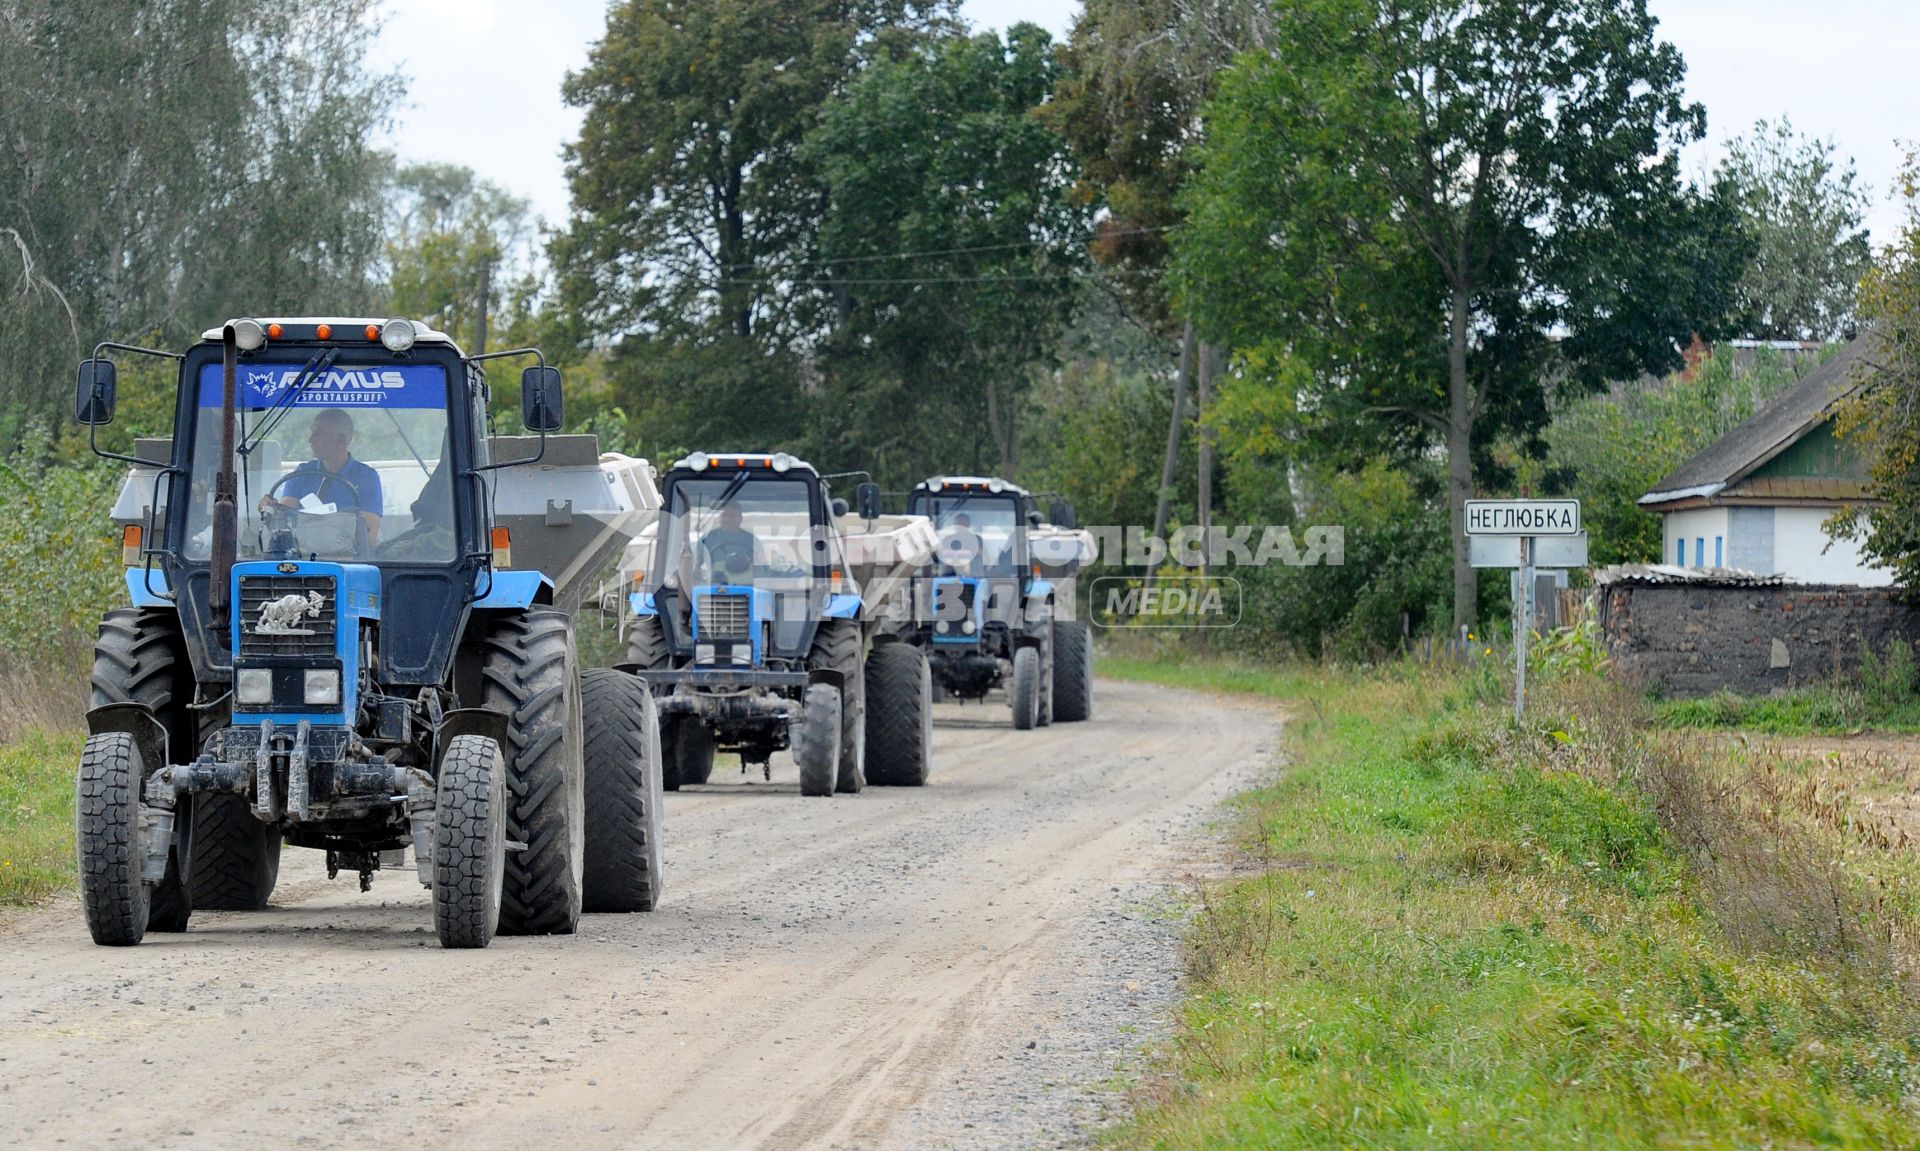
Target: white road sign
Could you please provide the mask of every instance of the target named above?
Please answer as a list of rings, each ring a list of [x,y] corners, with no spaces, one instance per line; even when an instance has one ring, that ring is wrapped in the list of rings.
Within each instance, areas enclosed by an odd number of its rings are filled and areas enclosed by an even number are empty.
[[[1537,568],[1580,568],[1588,565],[1587,535],[1581,533],[1575,536],[1542,536],[1534,539],[1528,561]],[[1469,537],[1469,564],[1476,568],[1520,568],[1522,564],[1520,554],[1521,536],[1507,536],[1478,535]]]
[[[1578,535],[1582,529],[1579,500],[1517,499],[1513,500],[1468,500],[1465,505],[1467,535],[1527,536]]]

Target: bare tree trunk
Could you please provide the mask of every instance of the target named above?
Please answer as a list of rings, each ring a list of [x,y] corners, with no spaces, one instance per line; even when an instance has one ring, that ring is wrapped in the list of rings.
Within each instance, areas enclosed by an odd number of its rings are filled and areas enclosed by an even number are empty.
[[[1174,388],[1172,412],[1152,531],[1153,538],[1164,537],[1176,477],[1177,459],[1184,423],[1186,394],[1192,370],[1195,345],[1192,323],[1189,318],[1184,324]],[[1151,586],[1157,573],[1150,567],[1146,575],[1146,583]]]
[[[1477,604],[1477,574],[1469,562],[1464,505],[1475,493],[1471,447],[1475,411],[1474,396],[1468,380],[1466,360],[1469,298],[1464,286],[1453,289],[1449,350],[1449,417],[1445,437],[1448,456],[1448,486],[1451,518],[1454,598],[1453,619],[1455,629],[1474,626]]]
[[[1199,424],[1197,513],[1203,548],[1201,568],[1202,577],[1210,575],[1210,531],[1212,524],[1212,479],[1214,432],[1205,422],[1212,396],[1211,387],[1221,356],[1221,349],[1215,345],[1201,345],[1197,378],[1196,419]]]

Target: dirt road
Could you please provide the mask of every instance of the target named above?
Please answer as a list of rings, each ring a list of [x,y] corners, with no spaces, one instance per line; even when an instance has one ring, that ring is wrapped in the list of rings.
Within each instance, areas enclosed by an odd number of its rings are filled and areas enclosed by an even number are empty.
[[[1120,1100],[1114,1084],[1164,1022],[1179,972],[1170,897],[1184,872],[1212,850],[1205,830],[1221,799],[1261,777],[1278,726],[1270,709],[1103,681],[1093,722],[1014,733],[1004,707],[938,707],[935,780],[926,788],[803,800],[783,756],[771,784],[716,772],[716,784],[668,796],[668,892],[653,915],[587,917],[574,938],[499,939],[487,952],[443,952],[434,942],[424,895],[407,873],[383,873],[367,896],[347,877],[328,883],[315,852],[288,850],[273,908],[257,914],[197,914],[190,931],[125,950],[93,948],[71,899],[0,927],[0,1146],[363,1146],[596,1147],[1018,1147],[1073,1142]]]

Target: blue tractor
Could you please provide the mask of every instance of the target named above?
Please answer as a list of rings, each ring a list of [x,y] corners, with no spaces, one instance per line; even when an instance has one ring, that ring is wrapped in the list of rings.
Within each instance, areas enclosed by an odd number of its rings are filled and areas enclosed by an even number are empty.
[[[184,931],[194,909],[258,910],[274,891],[283,844],[325,851],[329,874],[357,871],[364,891],[378,869],[402,866],[409,846],[443,946],[484,948],[496,934],[571,933],[583,909],[649,910],[661,894],[660,757],[652,702],[619,673],[579,669],[568,603],[579,597],[534,566],[610,555],[626,541],[613,517],[550,491],[541,518],[503,514],[579,468],[551,467],[567,451],[593,458],[591,437],[561,437],[560,375],[534,350],[467,356],[445,335],[406,320],[234,319],[181,354],[103,342],[79,370],[75,409],[100,454],[133,465],[120,508],[130,604],[106,612],[95,653],[89,731],[78,775],[78,845],[85,918],[97,944],[136,945],[148,931]],[[100,447],[98,429],[114,418],[119,356],[159,357],[178,371],[172,438],[137,441],[133,456]],[[486,363],[508,356],[535,360],[520,377],[522,414],[534,437],[492,437]],[[606,490],[596,470],[582,492]]]
[[[916,579],[913,619],[899,632],[901,638],[928,653],[937,697],[977,702],[996,689],[1004,689],[1016,730],[1091,718],[1093,645],[1088,622],[1072,617],[1072,578],[1078,568],[1078,543],[1066,549],[1038,545],[1043,528],[1050,546],[1059,543],[1057,528],[1043,522],[1035,496],[1013,483],[994,477],[945,476],[924,480],[909,494],[908,513],[929,518],[939,533],[938,551]],[[1061,500],[1051,509],[1054,522],[1071,530],[1072,507]]]
[[[757,764],[769,780],[773,752],[791,749],[804,796],[857,792],[867,784],[914,786],[926,782],[931,760],[931,682],[923,654],[879,627],[881,578],[864,589],[859,576],[875,577],[893,554],[855,545],[880,540],[925,539],[903,562],[916,564],[933,542],[925,523],[908,524],[888,535],[860,532],[814,467],[787,454],[695,453],[677,462],[661,480],[661,507],[651,569],[638,575],[625,667],[641,676],[657,695],[666,757],[665,788],[708,783],[717,750],[739,753],[743,771]],[[878,488],[861,484],[861,504],[878,508]]]

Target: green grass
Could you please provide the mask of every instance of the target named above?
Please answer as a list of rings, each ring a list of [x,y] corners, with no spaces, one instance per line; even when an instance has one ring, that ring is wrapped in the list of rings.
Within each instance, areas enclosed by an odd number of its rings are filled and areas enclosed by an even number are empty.
[[[74,815],[74,774],[83,739],[77,735],[29,731],[0,749],[0,905],[31,903],[71,886],[75,882]]]
[[[1692,729],[1734,729],[1778,735],[1842,734],[1864,730],[1907,733],[1920,732],[1920,697],[1889,701],[1878,706],[1862,692],[1824,686],[1777,696],[1745,696],[1723,693],[1697,699],[1661,701],[1652,708],[1656,722],[1665,727]]]
[[[1594,768],[1616,754],[1602,731],[1567,711],[1535,731],[1513,731],[1494,702],[1476,706],[1460,680],[1403,668],[1359,676],[1103,660],[1103,673],[1188,686],[1250,691],[1285,701],[1292,719],[1290,765],[1280,784],[1249,797],[1246,848],[1269,865],[1261,876],[1209,889],[1191,935],[1192,986],[1165,1079],[1114,1142],[1135,1148],[1920,1146],[1920,1117],[1906,1103],[1919,1083],[1920,1024],[1898,979],[1876,978],[1813,954],[1757,953],[1728,943],[1699,880],[1639,790]]]

